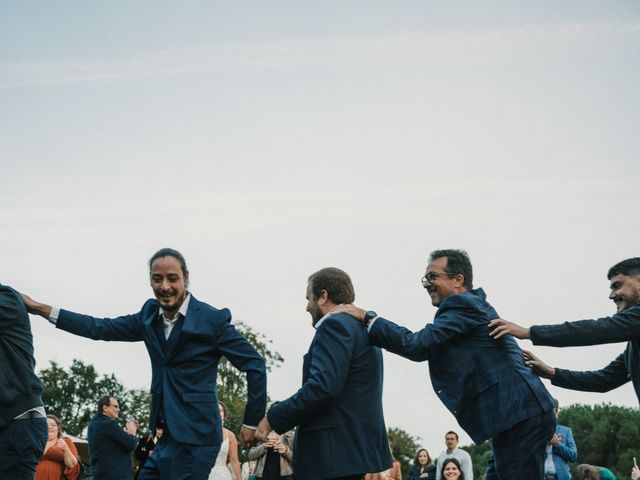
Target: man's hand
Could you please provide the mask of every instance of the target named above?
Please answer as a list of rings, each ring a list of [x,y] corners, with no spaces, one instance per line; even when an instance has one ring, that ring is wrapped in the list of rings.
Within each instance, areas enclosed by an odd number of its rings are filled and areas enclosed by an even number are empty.
[[[139,427],[139,423],[138,421],[134,419],[129,419],[131,420],[127,420],[125,430],[128,434],[133,435],[135,436]]]
[[[552,379],[555,375],[555,368],[552,367],[546,364],[530,351],[524,350],[524,359],[526,365],[533,368],[538,375],[544,378],[548,379]]]
[[[29,313],[41,316],[48,320],[51,312],[52,307],[35,301],[30,297],[26,294],[20,293],[23,300]]]
[[[557,444],[561,441],[563,437],[556,434],[555,433],[549,442],[552,446]]]
[[[256,442],[256,430],[248,427],[244,425],[241,429],[239,436],[239,441],[240,445],[246,448],[254,446]]]
[[[329,313],[333,314],[340,313],[345,313],[349,315],[362,322],[364,321],[366,310],[360,308],[352,304],[339,304]]]
[[[255,434],[257,442],[258,441],[264,442],[267,441],[269,433],[273,430],[266,416],[260,421]]]
[[[493,337],[497,340],[505,335],[509,334],[519,339],[529,339],[530,337],[529,329],[520,326],[512,322],[502,319],[495,319],[490,321],[488,325],[491,331],[490,331],[489,335]]]

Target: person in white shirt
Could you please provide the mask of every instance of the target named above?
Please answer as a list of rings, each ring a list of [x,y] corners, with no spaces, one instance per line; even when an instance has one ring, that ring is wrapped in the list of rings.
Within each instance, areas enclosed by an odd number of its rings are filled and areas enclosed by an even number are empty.
[[[457,447],[459,440],[458,434],[453,431],[448,431],[445,436],[445,441],[447,449],[440,454],[437,459],[436,480],[441,480],[441,467],[447,458],[455,458],[460,464],[465,480],[473,480],[473,469],[471,457],[468,452]]]

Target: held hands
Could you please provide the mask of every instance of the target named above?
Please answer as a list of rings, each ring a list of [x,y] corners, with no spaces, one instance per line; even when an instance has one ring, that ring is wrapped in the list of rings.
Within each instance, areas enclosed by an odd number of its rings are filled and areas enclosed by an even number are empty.
[[[636,480],[640,479],[640,468],[636,465],[635,465],[632,470],[631,473],[631,478],[632,480]]]
[[[266,416],[259,422],[257,429],[255,433],[256,440],[263,442],[267,441],[269,433],[273,430]]]
[[[520,326],[512,322],[502,319],[494,319],[489,322],[488,326],[490,330],[489,335],[497,339],[509,334],[519,339],[529,339],[530,337],[529,329]]]
[[[250,447],[256,444],[257,438],[257,431],[254,429],[246,426],[242,426],[239,436],[239,441],[240,445],[246,448]]]
[[[563,438],[562,436],[555,434],[552,437],[549,442],[552,446],[557,444],[561,442]]]
[[[551,379],[555,376],[555,368],[552,367],[546,364],[530,351],[524,350],[524,358],[526,366],[532,367],[537,374],[542,378]]]
[[[352,304],[339,304],[329,313],[333,314],[340,313],[345,313],[349,315],[362,322],[364,321],[366,310],[360,308]]]

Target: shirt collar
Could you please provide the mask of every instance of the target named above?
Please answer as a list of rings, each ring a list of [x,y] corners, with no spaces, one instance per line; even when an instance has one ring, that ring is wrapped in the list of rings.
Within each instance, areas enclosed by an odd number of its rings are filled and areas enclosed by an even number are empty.
[[[167,322],[174,323],[179,318],[179,315],[186,317],[187,312],[191,296],[192,295],[188,292],[186,297],[182,304],[181,305],[178,312],[178,316],[177,314],[173,320],[166,319],[165,312],[160,306],[159,311],[159,315],[163,317],[163,318],[167,320]]]
[[[331,312],[329,312],[323,316],[315,325],[314,328],[317,329],[318,329],[323,321],[330,316],[331,316]]]

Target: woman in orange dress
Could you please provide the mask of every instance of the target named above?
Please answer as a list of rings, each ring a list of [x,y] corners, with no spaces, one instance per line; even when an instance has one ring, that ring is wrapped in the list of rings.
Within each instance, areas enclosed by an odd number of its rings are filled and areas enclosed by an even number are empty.
[[[38,465],[35,476],[35,480],[76,480],[80,473],[80,467],[77,450],[73,442],[68,438],[62,437],[60,420],[54,415],[47,415],[48,433],[48,437],[46,447]]]

